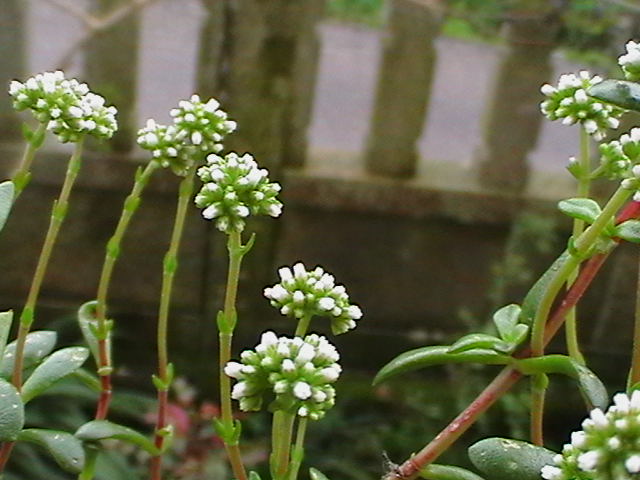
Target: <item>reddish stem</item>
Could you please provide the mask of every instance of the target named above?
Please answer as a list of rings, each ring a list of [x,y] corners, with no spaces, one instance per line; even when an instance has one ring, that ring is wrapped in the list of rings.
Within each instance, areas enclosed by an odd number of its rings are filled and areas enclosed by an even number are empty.
[[[95,420],[104,420],[107,416],[112,396],[112,392],[111,373],[100,374],[101,390],[95,416]],[[99,370],[103,369],[109,372],[109,361],[107,339],[100,339],[98,344],[99,348],[99,362],[100,360]]]
[[[0,477],[4,471],[6,465],[13,449],[15,442],[5,442],[0,449]]]
[[[522,374],[512,367],[505,367],[485,389],[477,396],[475,400],[427,445],[419,452],[411,457],[402,464],[384,476],[382,480],[413,480],[425,466],[433,462],[463,434],[467,429],[471,427],[477,418],[488,409],[521,378]],[[580,272],[575,282],[566,293],[562,301],[548,321],[545,327],[544,342],[546,346],[563,324],[567,313],[575,306],[590,285],[608,256],[608,253],[597,255],[591,258]],[[623,208],[615,223],[619,223],[640,216],[640,202],[631,202]],[[515,356],[519,358],[525,358],[531,355],[530,349],[526,348]]]
[[[156,447],[161,450],[164,443],[164,437],[161,433],[161,430],[165,428],[167,424],[168,398],[168,390],[158,390],[158,417],[156,426],[156,430],[154,442]],[[150,465],[151,480],[161,480],[162,455],[157,455],[152,457]]]

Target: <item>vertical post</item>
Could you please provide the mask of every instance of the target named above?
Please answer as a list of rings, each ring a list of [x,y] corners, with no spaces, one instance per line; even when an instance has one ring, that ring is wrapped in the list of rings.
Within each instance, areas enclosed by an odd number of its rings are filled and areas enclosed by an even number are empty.
[[[200,0],[206,12],[202,24],[200,34],[196,76],[196,90],[203,99],[214,97],[220,99],[220,78],[225,47],[225,33],[227,26],[225,14],[225,0]],[[227,106],[223,105],[223,110],[228,111]]]
[[[139,13],[135,9],[131,14],[106,30],[97,32],[87,45],[86,56],[86,75],[91,89],[108,98],[110,103],[118,108],[118,116],[119,128],[110,143],[114,150],[121,152],[128,152],[133,146],[137,129],[136,122],[135,110],[138,60]],[[130,0],[92,0],[93,12],[96,16],[102,16],[125,4]]]
[[[227,108],[240,127],[229,140],[229,146],[241,152],[249,151],[277,177],[287,152],[296,150],[295,141],[285,143],[283,137],[305,130],[309,120],[311,96],[308,85],[312,85],[317,57],[309,56],[314,49],[314,26],[318,21],[324,4],[323,0],[238,0],[232,7],[227,9],[228,32],[226,42],[227,48],[222,88],[227,97]],[[307,85],[298,85],[297,81],[306,81]]]
[[[560,25],[559,11],[550,8],[551,1],[537,2],[538,10],[525,9],[512,11],[505,26],[506,46],[494,80],[493,88],[484,119],[482,142],[476,153],[479,181],[484,187],[518,194],[526,186],[529,170],[527,159],[529,152],[535,147],[543,119],[538,107],[542,99],[539,89],[541,85],[549,81],[552,70],[550,59]]]
[[[381,67],[377,85],[374,110],[368,136],[365,157],[367,170],[371,173],[394,177],[410,177],[414,175],[418,158],[417,141],[421,135],[424,127],[436,59],[434,41],[439,33],[443,17],[442,5],[440,0],[392,0]]]
[[[26,34],[25,3],[20,0],[4,0],[0,12],[0,70],[0,79],[6,82],[3,86],[4,90],[0,96],[0,141],[8,141],[15,140],[20,131],[20,124],[18,118],[13,109],[11,97],[6,92],[9,80],[14,79],[23,80],[26,68]]]

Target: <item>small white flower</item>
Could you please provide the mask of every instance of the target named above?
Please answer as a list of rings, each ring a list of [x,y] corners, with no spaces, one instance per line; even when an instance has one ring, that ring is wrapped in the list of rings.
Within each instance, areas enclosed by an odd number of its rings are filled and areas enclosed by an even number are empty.
[[[310,385],[305,382],[298,382],[294,385],[293,392],[298,399],[303,400],[310,398],[312,394]]]

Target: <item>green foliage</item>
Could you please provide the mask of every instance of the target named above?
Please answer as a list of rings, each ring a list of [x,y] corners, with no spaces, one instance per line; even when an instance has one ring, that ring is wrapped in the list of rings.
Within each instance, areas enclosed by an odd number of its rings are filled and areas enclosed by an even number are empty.
[[[55,346],[57,338],[56,332],[44,330],[32,332],[28,335],[25,342],[23,366],[25,370],[30,368],[37,364],[46,356],[50,354]],[[14,367],[16,340],[6,345],[0,370],[0,376],[7,378],[11,375]]]
[[[605,80],[600,83],[591,87],[586,93],[600,101],[606,102],[625,109],[636,111],[640,111],[640,84],[624,80]]]
[[[2,400],[0,403],[0,441],[15,441],[24,424],[24,404],[16,388],[10,383],[0,378],[0,397]]]
[[[96,441],[108,439],[115,439],[136,445],[154,456],[159,453],[157,448],[149,438],[130,428],[104,420],[94,420],[83,425],[76,431],[75,436],[79,439],[85,441]]]
[[[82,444],[79,440],[69,433],[61,431],[38,429],[25,429],[18,435],[18,440],[33,443],[45,449],[52,457],[60,467],[66,471],[77,474],[81,472],[84,466],[85,454]]]
[[[9,181],[4,182],[0,183],[0,231],[3,229],[12,207],[14,199],[14,195],[15,191],[13,182]]]
[[[40,363],[26,381],[23,386],[21,394],[23,401],[26,403],[37,396],[41,394],[56,382],[69,375],[79,368],[85,362],[88,357],[89,353],[88,349],[81,347],[68,347],[55,352]]]
[[[554,373],[566,375],[576,380],[587,404],[587,408],[590,409],[597,407],[603,409],[609,404],[609,397],[605,387],[601,380],[589,369],[572,358],[564,355],[547,355],[543,356],[518,360],[513,365],[525,374],[530,375]]]
[[[510,439],[498,438],[489,438],[477,442],[468,449],[469,457],[475,467],[489,479],[494,480],[540,480],[540,470],[544,465],[553,464],[553,457],[557,454],[553,451],[524,442]]]
[[[494,350],[478,348],[457,353],[449,353],[450,346],[428,346],[415,349],[402,353],[382,367],[374,378],[373,384],[376,385],[398,374],[416,370],[435,365],[440,365],[450,363],[479,363],[493,365],[506,365],[510,360],[509,356],[498,353]]]
[[[435,464],[431,464],[420,471],[420,476],[427,480],[484,480],[482,477],[466,469],[456,466]]]
[[[329,0],[327,7],[327,14],[340,20],[360,22],[372,26],[378,26],[382,24],[383,18],[383,12],[384,0]]]
[[[576,219],[581,220],[591,225],[601,213],[601,209],[597,202],[588,198],[570,198],[572,199],[563,200],[558,203],[558,207],[561,212],[570,217]]]

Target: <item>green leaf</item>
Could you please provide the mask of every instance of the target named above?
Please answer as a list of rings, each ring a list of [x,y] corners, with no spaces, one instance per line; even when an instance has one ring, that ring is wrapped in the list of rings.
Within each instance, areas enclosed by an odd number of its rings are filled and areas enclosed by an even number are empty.
[[[481,349],[496,350],[504,352],[509,350],[509,345],[499,338],[491,335],[480,333],[474,333],[463,336],[448,348],[448,353],[459,353],[474,349]]]
[[[617,106],[626,109],[631,110],[640,111],[640,85],[633,82],[621,80],[605,80],[591,87],[587,91],[588,95],[597,99]]]
[[[469,458],[476,468],[488,478],[492,480],[541,480],[540,471],[544,465],[553,465],[553,457],[557,454],[547,449],[530,444],[526,442],[500,438],[487,438],[476,443],[468,449]]]
[[[26,338],[25,343],[23,363],[24,369],[30,368],[40,362],[46,356],[51,353],[57,340],[57,332],[44,330],[42,331],[35,331],[28,334]],[[6,378],[10,376],[14,367],[14,358],[16,346],[16,341],[9,343],[5,349],[0,369],[0,376]]]
[[[79,368],[85,362],[88,357],[89,353],[88,349],[81,347],[69,347],[57,351],[48,357],[36,368],[23,385],[22,394],[23,401],[26,403],[43,392],[57,381],[72,373]]]
[[[589,409],[597,407],[602,409],[606,409],[609,403],[609,397],[605,387],[598,377],[589,369],[576,361],[570,357],[563,355],[548,355],[544,356],[518,360],[514,365],[518,370],[527,375],[536,374],[548,374],[553,373],[566,375],[576,380]]]
[[[493,321],[501,338],[506,341],[511,335],[518,322],[521,311],[520,305],[515,304],[510,304],[496,311],[493,316]]]
[[[614,236],[633,243],[640,243],[640,220],[628,220],[620,224],[615,227],[613,235]]]
[[[18,440],[33,443],[45,449],[53,458],[60,467],[66,471],[77,474],[81,472],[84,468],[85,454],[82,444],[77,438],[67,432],[41,429],[25,429],[18,435]]]
[[[494,365],[502,365],[506,364],[510,361],[511,357],[500,354],[492,350],[480,349],[469,350],[461,353],[448,353],[449,346],[429,346],[415,349],[402,353],[384,366],[377,374],[372,385],[376,385],[383,381],[398,374],[423,368],[435,365],[450,363],[478,363]]]
[[[523,300],[520,318],[520,323],[531,325],[540,301],[546,290],[549,283],[555,275],[556,271],[562,267],[569,257],[569,253],[566,251],[559,256],[549,268],[536,282],[529,291]]]
[[[594,222],[596,218],[600,215],[601,209],[597,202],[589,198],[570,198],[572,199],[563,200],[558,203],[558,207],[561,212],[572,218],[581,220],[590,224]]]
[[[152,441],[140,433],[130,428],[104,420],[95,420],[82,425],[74,435],[82,441],[95,441],[109,439],[115,439],[127,442],[138,446],[152,455],[157,455],[159,451]]]
[[[15,190],[13,182],[9,181],[5,181],[0,184],[0,231],[3,229],[12,207],[14,199]]]
[[[4,312],[0,312],[0,368],[1,368],[3,357],[7,343],[8,335],[9,335],[13,319],[13,310],[9,310]]]
[[[511,333],[510,337],[503,339],[515,346],[517,346],[523,342],[527,337],[529,330],[529,326],[524,324],[517,324]]]
[[[261,480],[261,478],[258,473],[254,471],[250,471],[249,474],[248,479],[251,480]]]
[[[484,480],[482,477],[470,471],[460,467],[447,465],[431,464],[420,471],[419,476],[427,480]]]
[[[88,346],[95,361],[99,366],[99,343],[94,332],[97,325],[97,321],[95,317],[95,308],[97,303],[95,300],[84,303],[78,310],[78,321],[81,332],[85,341]]]
[[[18,392],[14,386],[4,379],[0,379],[0,441],[15,441],[17,437],[24,425],[24,405]]]
[[[310,480],[330,480],[323,473],[318,470],[314,468],[310,468],[309,470]]]

